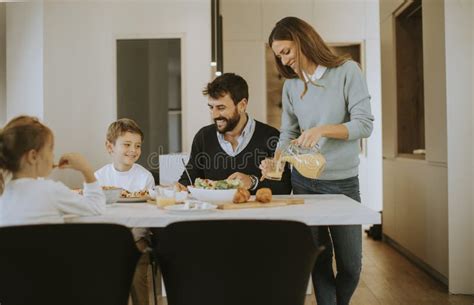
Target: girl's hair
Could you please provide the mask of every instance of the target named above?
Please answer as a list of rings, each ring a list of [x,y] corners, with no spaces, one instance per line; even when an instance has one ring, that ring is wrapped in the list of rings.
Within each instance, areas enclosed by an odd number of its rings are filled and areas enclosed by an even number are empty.
[[[52,131],[46,126],[40,122],[37,118],[28,116],[18,116],[7,123],[3,129],[0,129],[0,194],[3,194],[4,184],[4,175],[8,173],[16,173],[20,168],[20,162],[24,154],[31,150],[41,150],[47,142],[49,137],[52,136]]]
[[[296,65],[301,68],[301,59],[303,55],[311,62],[317,65],[321,65],[330,68],[340,66],[350,59],[350,55],[339,56],[334,53],[310,24],[296,17],[286,17],[277,22],[270,34],[268,41],[270,48],[275,40],[285,40],[294,42],[296,49]],[[279,73],[288,79],[296,78],[305,79],[300,68],[296,74],[289,66],[284,66],[279,58],[274,53],[274,57]],[[307,83],[304,81],[304,90],[301,96],[302,98],[307,90]]]

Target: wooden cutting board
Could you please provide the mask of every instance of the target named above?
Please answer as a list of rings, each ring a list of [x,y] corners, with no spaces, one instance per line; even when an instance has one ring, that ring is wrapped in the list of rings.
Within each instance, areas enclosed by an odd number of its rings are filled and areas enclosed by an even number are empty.
[[[304,204],[304,199],[275,199],[268,203],[262,203],[255,201],[251,201],[244,203],[237,204],[233,203],[230,203],[218,204],[218,209],[224,209],[222,210],[231,209],[240,209],[259,208],[263,208],[278,207],[299,204]]]

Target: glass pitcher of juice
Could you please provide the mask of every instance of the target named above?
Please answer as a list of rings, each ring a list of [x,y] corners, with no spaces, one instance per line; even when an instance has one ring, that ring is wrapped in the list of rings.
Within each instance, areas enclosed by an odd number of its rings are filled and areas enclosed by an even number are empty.
[[[281,154],[279,158],[281,161],[290,163],[303,176],[307,178],[314,179],[319,178],[324,170],[326,164],[326,160],[317,147],[305,148],[292,143],[281,147]]]

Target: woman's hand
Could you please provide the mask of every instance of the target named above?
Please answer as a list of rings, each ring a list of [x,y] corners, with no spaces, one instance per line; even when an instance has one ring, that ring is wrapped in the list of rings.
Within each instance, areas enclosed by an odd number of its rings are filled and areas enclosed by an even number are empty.
[[[301,135],[295,140],[292,142],[303,147],[312,147],[316,146],[321,138],[322,137],[337,139],[342,140],[348,140],[349,132],[347,128],[344,124],[338,124],[336,125],[323,125],[319,126],[303,131]]]
[[[295,140],[294,141],[295,144],[302,147],[308,147],[308,148],[316,146],[316,145],[323,136],[323,126],[317,126],[319,127],[314,127],[310,129],[303,131],[301,135]]]
[[[64,169],[68,168],[73,169],[79,171],[83,174],[86,183],[91,183],[96,181],[93,171],[89,163],[81,154],[75,153],[66,153],[60,157],[58,166],[60,169]]]

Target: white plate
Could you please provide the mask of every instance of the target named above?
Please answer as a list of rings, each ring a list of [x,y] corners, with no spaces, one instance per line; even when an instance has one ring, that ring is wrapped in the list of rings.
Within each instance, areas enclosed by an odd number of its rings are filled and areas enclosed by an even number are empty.
[[[143,202],[147,202],[147,200],[152,199],[149,197],[132,197],[128,198],[120,198],[115,202],[118,203],[132,203]]]
[[[206,202],[191,200],[186,200],[185,204],[173,205],[165,206],[164,209],[169,212],[173,213],[186,214],[196,214],[205,213],[216,210],[217,209],[217,205],[216,205]]]
[[[111,204],[117,202],[120,198],[120,197],[122,190],[121,188],[116,188],[112,189],[107,189],[102,191],[104,192],[106,199],[106,204]]]

